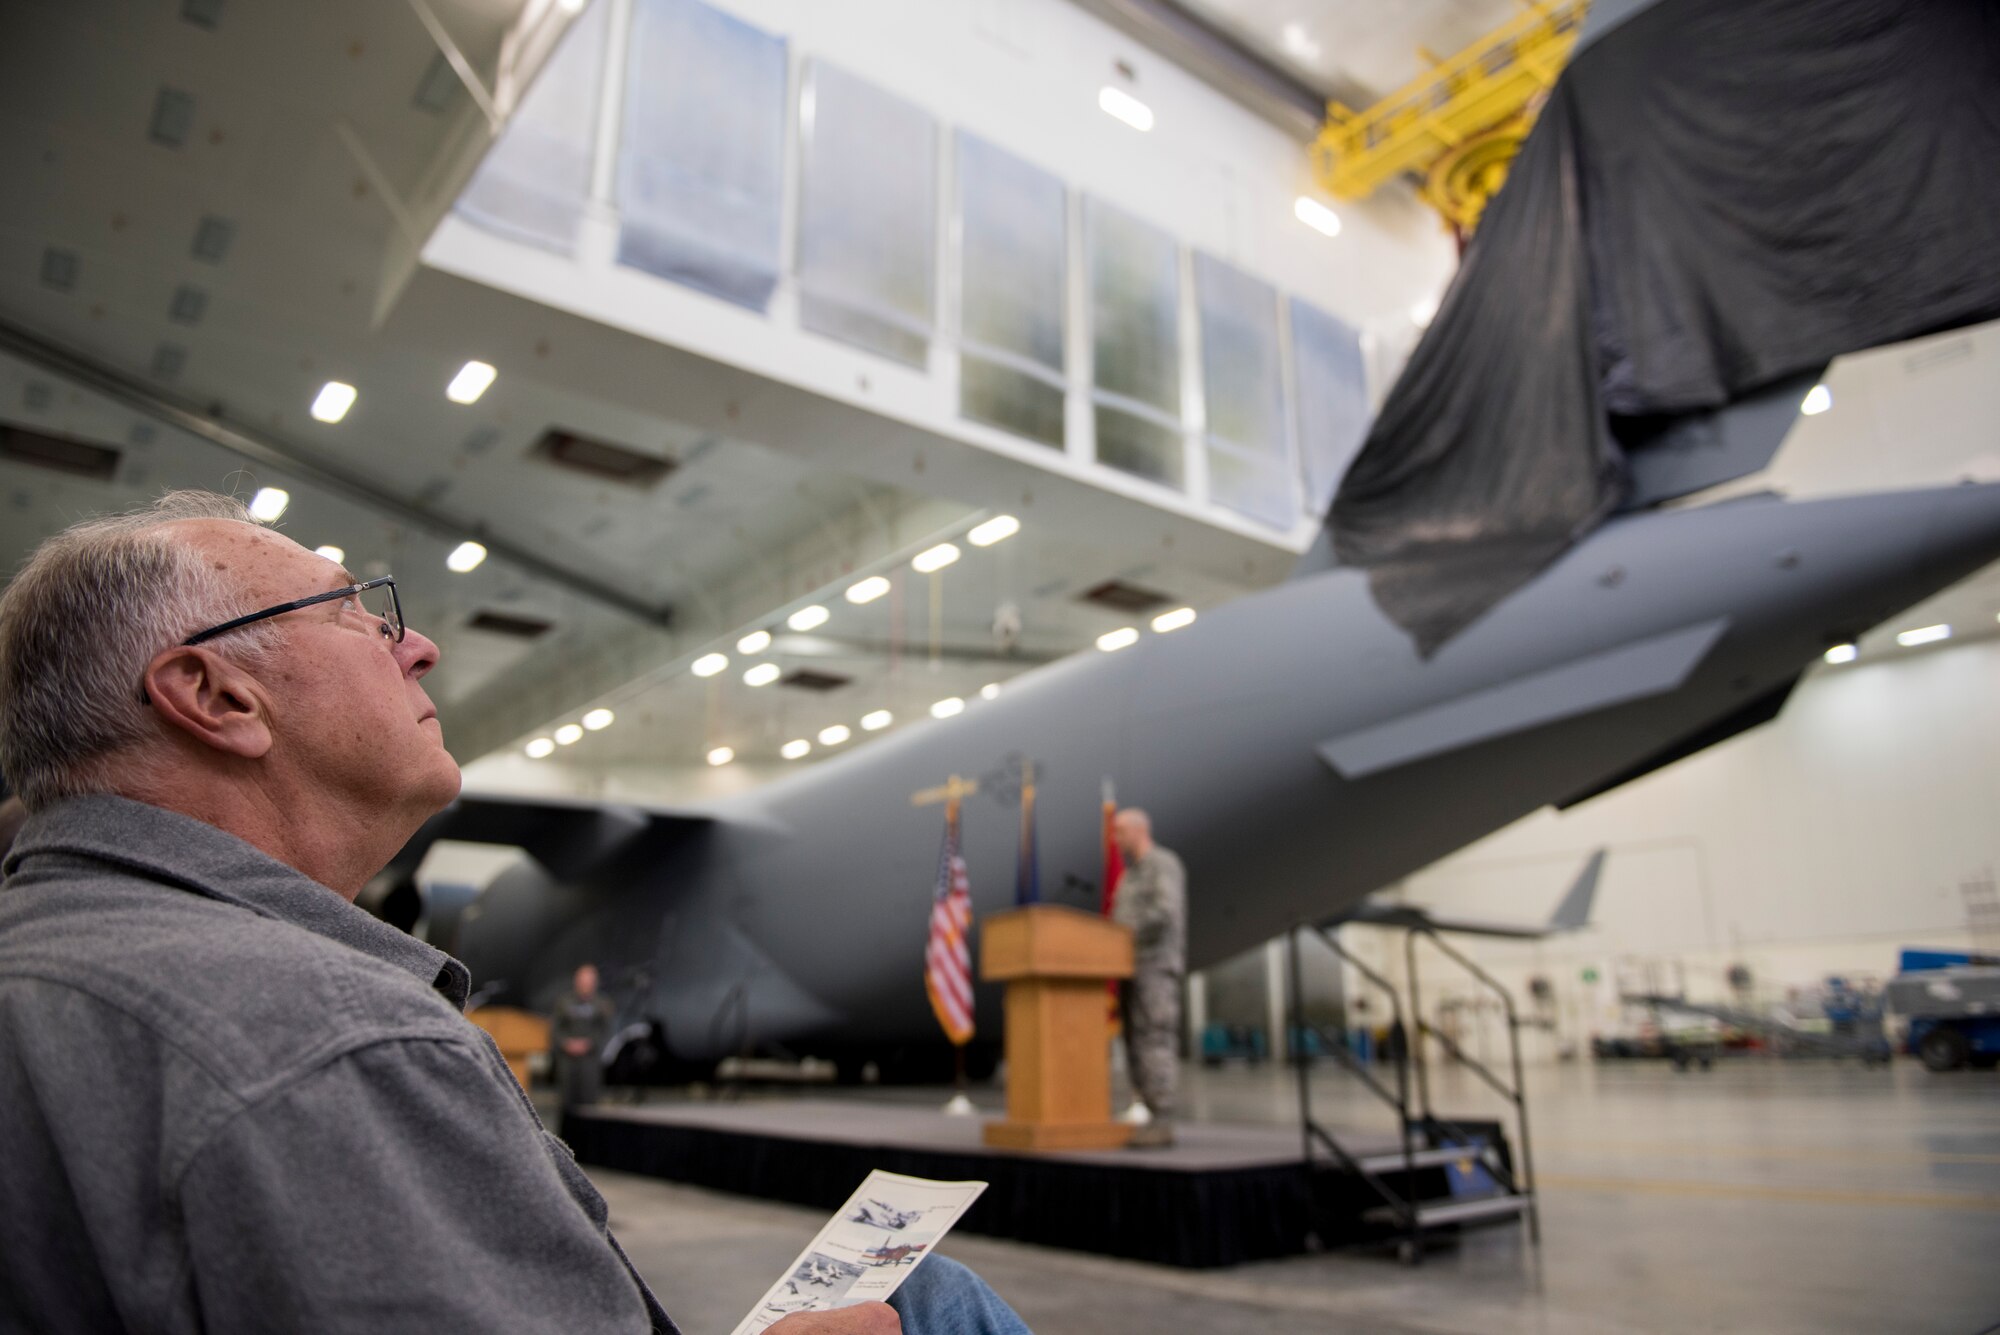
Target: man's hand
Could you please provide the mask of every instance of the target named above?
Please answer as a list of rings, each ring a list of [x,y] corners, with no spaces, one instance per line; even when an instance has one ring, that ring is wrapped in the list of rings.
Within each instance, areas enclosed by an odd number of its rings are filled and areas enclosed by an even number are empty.
[[[885,1303],[863,1303],[826,1312],[799,1312],[784,1318],[767,1328],[769,1332],[782,1332],[786,1335],[899,1335],[902,1329],[899,1314]]]
[[[570,1056],[575,1057],[586,1055],[590,1051],[591,1045],[589,1038],[579,1038],[564,1039],[562,1046],[564,1053]]]

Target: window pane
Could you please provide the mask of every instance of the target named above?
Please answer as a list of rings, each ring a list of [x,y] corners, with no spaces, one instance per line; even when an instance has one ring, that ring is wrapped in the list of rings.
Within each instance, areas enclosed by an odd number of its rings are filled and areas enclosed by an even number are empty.
[[[618,262],[761,311],[778,278],[787,63],[785,41],[693,0],[635,0],[619,157],[618,200],[621,216]]]
[[[590,186],[599,89],[604,61],[609,5],[599,3],[573,22],[455,205],[457,213],[475,224],[509,238],[568,253],[574,251]]]
[[[1276,292],[1271,286],[1200,252],[1194,257],[1195,287],[1199,312],[1209,463],[1211,500],[1268,523],[1288,527],[1298,514],[1290,483]]]
[[[917,366],[925,365],[932,328],[936,177],[934,122],[923,110],[821,61],[808,65],[801,100],[801,187],[798,256],[802,324],[807,328]]]
[[[962,298],[961,334],[965,346],[974,351],[997,350],[1030,360],[1060,377],[1064,369],[1065,189],[1060,179],[966,133],[957,136]]]
[[[1324,515],[1344,472],[1363,443],[1371,420],[1359,334],[1343,322],[1295,298],[1290,303],[1300,444],[1306,481],[1308,514]]]
[[[1098,389],[1150,406],[1178,421],[1180,414],[1178,311],[1178,249],[1171,235],[1093,199],[1086,202],[1086,238],[1092,295],[1094,382]]]
[[[1181,432],[1149,418],[1101,405],[1094,411],[1097,460],[1106,465],[1180,489],[1184,487],[1184,449]]]
[[[961,416],[1061,449],[1065,440],[1065,390],[1044,378],[967,353],[960,358]]]

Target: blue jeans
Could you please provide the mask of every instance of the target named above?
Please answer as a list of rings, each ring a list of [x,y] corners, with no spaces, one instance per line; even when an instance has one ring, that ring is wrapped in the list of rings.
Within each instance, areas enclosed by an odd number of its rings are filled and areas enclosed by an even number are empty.
[[[961,1264],[939,1254],[926,1257],[888,1302],[901,1316],[904,1335],[1032,1335],[1027,1325],[979,1276]]]

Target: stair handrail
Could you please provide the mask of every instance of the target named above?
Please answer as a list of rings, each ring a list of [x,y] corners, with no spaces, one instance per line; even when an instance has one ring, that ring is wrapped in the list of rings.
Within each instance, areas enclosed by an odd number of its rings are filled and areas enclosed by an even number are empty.
[[[1539,1223],[1519,1034],[1520,1022],[1511,992],[1466,955],[1445,942],[1433,927],[1413,927],[1406,936],[1406,967],[1411,995],[1412,1029],[1416,1045],[1415,1063],[1425,1124],[1446,1126],[1465,1143],[1472,1139],[1460,1128],[1437,1117],[1431,1104],[1426,1062],[1421,1047],[1426,1037],[1436,1037],[1449,1054],[1472,1070],[1514,1106],[1521,1147],[1521,1175],[1490,1161],[1489,1166],[1501,1175],[1507,1188],[1527,1198],[1531,1239],[1539,1244]],[[1415,942],[1421,936],[1500,998],[1506,1020],[1513,1076],[1511,1089],[1448,1035],[1434,1028],[1423,1018]]]
[[[1400,1195],[1370,1173],[1314,1119],[1311,1109],[1307,1052],[1301,1043],[1297,1052],[1289,1052],[1293,1036],[1304,1029],[1303,990],[1298,941],[1301,925],[1288,932],[1290,1000],[1286,1045],[1296,1073],[1300,1107],[1304,1162],[1311,1169],[1315,1139],[1322,1144],[1347,1172],[1362,1179],[1396,1212],[1405,1227],[1411,1256],[1420,1254],[1420,1220],[1416,1198]],[[1404,1186],[1407,1191],[1414,1181],[1415,1166],[1409,1112],[1407,1051],[1396,1053],[1397,1090],[1393,1093],[1365,1069],[1343,1041],[1331,1047],[1338,1060],[1374,1094],[1395,1109],[1404,1165]],[[1401,1026],[1401,1002],[1389,981],[1350,953],[1320,925],[1310,927],[1335,954],[1387,994],[1395,1024]]]

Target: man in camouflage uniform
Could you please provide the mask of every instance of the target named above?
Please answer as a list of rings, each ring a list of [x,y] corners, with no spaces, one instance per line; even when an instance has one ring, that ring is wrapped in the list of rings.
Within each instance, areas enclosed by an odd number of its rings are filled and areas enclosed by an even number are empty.
[[[1132,807],[1119,812],[1114,819],[1114,837],[1126,863],[1114,902],[1113,919],[1133,930],[1136,972],[1121,988],[1124,1039],[1134,1088],[1152,1116],[1151,1123],[1136,1129],[1130,1142],[1135,1148],[1172,1145],[1177,1080],[1182,981],[1185,973],[1186,933],[1186,874],[1176,854],[1154,843],[1148,813]]]
[[[598,991],[598,973],[593,965],[586,963],[575,970],[572,993],[560,1001],[551,1020],[551,1043],[563,1108],[595,1104],[601,1096],[603,1080],[602,1051],[610,1037],[615,1017],[611,1005]]]

